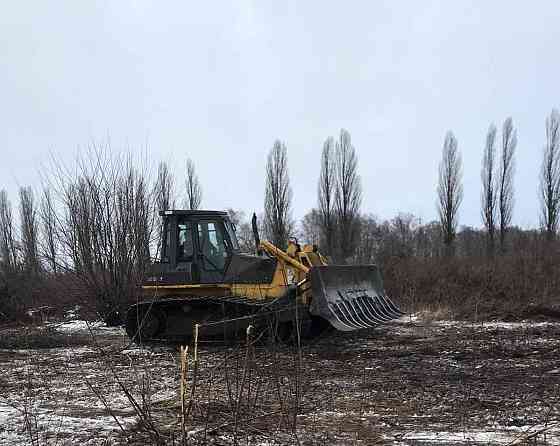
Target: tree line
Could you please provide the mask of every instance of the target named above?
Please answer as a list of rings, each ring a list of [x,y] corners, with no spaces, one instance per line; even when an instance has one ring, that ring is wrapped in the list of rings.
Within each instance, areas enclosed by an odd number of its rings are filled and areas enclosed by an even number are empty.
[[[481,178],[481,216],[486,235],[487,254],[492,257],[495,253],[496,237],[499,244],[499,252],[503,254],[507,250],[506,237],[510,229],[513,214],[515,198],[514,191],[515,153],[517,145],[517,133],[510,116],[502,125],[500,151],[497,155],[497,127],[491,123],[486,136],[482,159]],[[545,121],[546,140],[542,153],[541,169],[539,174],[540,228],[549,242],[555,240],[558,232],[558,213],[560,209],[560,156],[559,135],[560,115],[554,108]],[[439,167],[438,196],[438,209],[444,242],[448,252],[452,253],[457,232],[459,208],[463,198],[462,179],[462,161],[457,141],[452,132],[448,132],[445,139],[441,161]]]
[[[539,178],[540,228],[531,230],[522,230],[511,225],[515,201],[514,181],[517,132],[510,117],[505,120],[499,134],[496,126],[491,124],[481,146],[481,228],[459,227],[459,213],[463,198],[462,159],[458,141],[451,130],[445,135],[438,172],[438,184],[436,192],[437,221],[424,222],[411,214],[401,213],[389,220],[382,220],[361,210],[363,191],[358,168],[358,156],[349,132],[343,128],[336,137],[329,136],[324,141],[317,166],[319,173],[316,204],[297,225],[292,215],[292,195],[288,167],[288,150],[285,142],[276,139],[268,154],[265,171],[263,210],[259,219],[260,229],[266,237],[279,247],[285,247],[291,236],[316,245],[335,263],[380,263],[391,270],[389,275],[399,276],[402,265],[397,259],[488,258],[523,252],[542,257],[550,256],[557,236],[560,205],[560,114],[554,109],[545,120],[545,140]],[[75,166],[67,166],[54,159],[39,194],[28,187],[20,187],[16,214],[5,190],[0,190],[0,315],[9,313],[6,302],[31,302],[50,277],[71,281],[95,303],[97,312],[107,317],[118,314],[126,302],[133,298],[147,266],[157,254],[161,242],[158,211],[174,208],[199,209],[202,203],[203,191],[193,160],[187,159],[184,170],[184,186],[178,187],[168,162],[159,163],[156,176],[152,176],[148,167],[126,155],[116,155],[107,147],[93,147],[81,155]],[[244,211],[231,209],[229,213],[236,225],[240,244],[245,251],[255,251],[252,230]]]
[[[375,219],[361,213],[362,188],[358,171],[358,158],[348,130],[341,129],[338,139],[327,137],[321,154],[316,207],[304,216],[298,231],[291,217],[291,192],[287,167],[287,151],[285,143],[276,140],[269,154],[266,175],[266,194],[264,212],[266,235],[280,246],[285,246],[289,237],[298,235],[317,245],[337,263],[348,263],[364,257],[359,252],[370,243],[370,230]],[[488,256],[506,252],[508,248],[508,235],[511,231],[515,200],[514,182],[517,133],[511,116],[503,122],[500,136],[495,124],[491,124],[482,145],[481,190],[481,218],[483,231],[464,228],[465,233],[480,232],[476,239],[482,239]],[[469,251],[463,247],[458,249],[459,213],[463,198],[462,171],[462,158],[457,139],[451,130],[445,135],[439,167],[436,204],[439,220],[424,225],[408,214],[400,214],[392,220],[381,223],[385,228],[393,227],[398,236],[403,234],[403,223],[409,228],[415,226],[421,234],[439,232],[438,236],[430,235],[430,243],[437,243],[437,249],[428,250],[439,255],[449,256]],[[560,180],[559,113],[554,109],[545,120],[545,140],[539,178],[540,228],[546,239],[552,241],[557,238],[560,206]]]

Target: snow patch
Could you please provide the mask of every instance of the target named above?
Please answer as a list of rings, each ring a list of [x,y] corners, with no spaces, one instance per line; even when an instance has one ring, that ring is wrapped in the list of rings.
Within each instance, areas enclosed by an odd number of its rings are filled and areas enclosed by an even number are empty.
[[[528,437],[535,438],[546,435],[547,445],[560,445],[560,426],[556,425],[547,427],[543,425],[533,425],[529,426],[511,427],[501,426],[492,431],[478,430],[466,430],[462,432],[438,431],[426,431],[410,432],[401,437],[397,433],[395,437],[401,440],[414,440],[419,443],[438,444],[436,443],[455,444],[477,443],[495,445],[505,445],[521,443]]]
[[[499,328],[509,330],[529,328],[543,328],[559,325],[555,322],[532,322],[530,321],[514,322],[488,321],[474,322],[442,320],[438,321],[434,321],[433,325],[445,327],[456,327],[458,326],[463,327],[485,329],[495,329]]]
[[[67,334],[89,334],[91,329],[92,332],[102,332],[106,334],[116,334],[120,335],[124,333],[123,329],[120,327],[107,327],[103,321],[72,320],[51,325],[59,332]]]

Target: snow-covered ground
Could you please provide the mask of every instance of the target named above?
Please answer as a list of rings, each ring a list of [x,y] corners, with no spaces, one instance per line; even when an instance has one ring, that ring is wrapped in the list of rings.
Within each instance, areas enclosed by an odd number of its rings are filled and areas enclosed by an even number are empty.
[[[86,321],[77,319],[61,322],[47,324],[49,326],[62,333],[69,334],[89,334],[91,330],[94,334],[99,333],[119,335],[125,335],[124,329],[121,327],[108,327],[101,321]]]
[[[105,346],[90,346],[33,350],[0,351],[2,377],[0,384],[2,391],[0,398],[0,444],[74,444],[78,443],[91,445],[104,444],[107,438],[117,437],[137,422],[137,414],[131,401],[120,387],[120,382],[130,392],[132,397],[141,403],[139,388],[149,382],[153,386],[149,393],[153,401],[174,396],[176,385],[172,376],[161,376],[163,370],[155,357],[147,369],[144,362],[135,360],[135,349],[121,350],[127,346],[118,344],[115,349]],[[168,365],[173,362],[173,353],[164,354],[162,365]],[[154,356],[152,352],[146,350],[147,355]]]
[[[431,445],[442,444],[455,444],[459,445],[470,444],[493,445],[502,445],[506,446],[516,444],[531,444],[531,438],[535,437],[539,440],[537,444],[555,446],[560,444],[560,425],[556,423],[548,426],[542,425],[511,427],[503,427],[497,426],[490,430],[466,430],[462,432],[436,431],[422,431],[410,432],[404,435],[401,440],[401,444],[408,444],[412,441],[419,444],[427,444]]]

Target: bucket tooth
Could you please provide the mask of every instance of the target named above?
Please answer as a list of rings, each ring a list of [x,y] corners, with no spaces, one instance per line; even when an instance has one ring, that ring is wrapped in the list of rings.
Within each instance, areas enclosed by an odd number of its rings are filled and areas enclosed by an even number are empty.
[[[313,298],[310,307],[311,314],[327,320],[337,329],[343,331],[350,331],[363,328],[373,327],[400,317],[404,314],[388,297],[384,292],[381,276],[378,269],[375,265],[345,266],[330,265],[312,267],[309,274]]]
[[[364,327],[357,322],[353,316],[351,309],[347,304],[347,303],[342,300],[336,303],[339,310],[339,314],[342,314],[342,320],[346,326],[353,330],[356,329],[362,328]]]
[[[367,306],[364,301],[363,293],[360,293],[360,295],[357,295],[350,300],[352,307],[356,313],[357,317],[358,317],[365,327],[373,327],[384,321],[373,315]]]
[[[362,306],[364,312],[368,314],[373,322],[377,325],[387,321],[387,319],[378,313],[371,301],[371,299],[368,299],[367,296],[360,296],[358,299],[359,304]]]
[[[358,328],[366,328],[370,326],[367,322],[365,322],[361,316],[360,311],[356,307],[353,299],[347,299],[343,298],[340,292],[339,293],[341,299],[340,301],[342,306],[343,306],[347,309],[349,317],[353,324]]]

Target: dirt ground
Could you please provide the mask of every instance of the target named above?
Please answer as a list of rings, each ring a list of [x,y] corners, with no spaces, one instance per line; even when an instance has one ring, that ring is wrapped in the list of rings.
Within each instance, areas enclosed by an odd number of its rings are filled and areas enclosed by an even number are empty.
[[[258,342],[248,345],[198,345],[196,366],[192,346],[189,351],[183,410],[180,397],[180,355],[176,348],[154,346],[141,348],[129,344],[121,329],[111,329],[76,321],[41,328],[50,342],[43,346],[37,338],[40,329],[23,333],[21,329],[0,329],[5,348],[0,350],[0,445],[48,445],[187,444],[236,444],[265,445],[282,444],[323,445],[510,444],[560,444],[560,323],[544,322],[503,323],[427,322],[406,316],[401,320],[373,330],[349,333],[334,333],[298,349]],[[5,343],[8,338],[28,339],[28,346]],[[180,426],[183,412],[185,419],[184,429]]]

